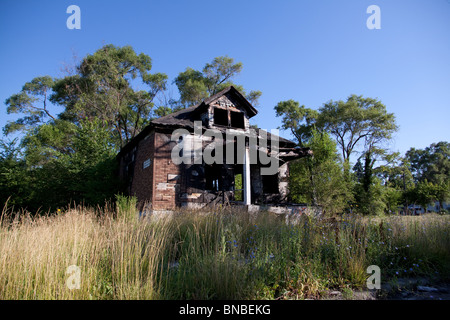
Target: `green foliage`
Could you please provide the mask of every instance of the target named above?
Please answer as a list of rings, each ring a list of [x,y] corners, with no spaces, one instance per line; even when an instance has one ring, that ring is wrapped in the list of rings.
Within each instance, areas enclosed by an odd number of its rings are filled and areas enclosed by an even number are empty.
[[[132,221],[136,219],[137,217],[136,206],[137,202],[137,198],[133,196],[128,196],[121,194],[117,194],[115,195],[116,203],[116,210],[117,216],[119,219],[123,219]]]
[[[68,121],[77,125],[83,120],[101,119],[110,130],[117,148],[122,146],[135,136],[148,124],[153,106],[153,100],[157,94],[166,89],[167,75],[160,73],[150,74],[152,65],[150,57],[142,53],[137,55],[130,46],[118,47],[107,45],[93,53],[88,55],[77,65],[75,73],[59,79],[53,79],[48,76],[38,77],[25,84],[21,92],[13,95],[5,101],[8,113],[24,114],[25,116],[7,124],[4,129],[5,135],[19,130],[27,132],[43,124],[52,124],[47,122],[49,118],[54,122],[59,120]],[[50,102],[65,108],[58,116],[50,114],[49,107]],[[136,90],[137,85],[146,90]]]
[[[383,215],[387,209],[386,196],[386,188],[382,186],[379,179],[374,178],[368,188],[361,183],[357,183],[354,187],[355,202],[357,205],[356,212],[368,215]],[[389,200],[394,201],[392,198]]]
[[[55,81],[50,76],[44,76],[42,77],[37,77],[24,85],[21,92],[6,99],[5,104],[7,107],[7,114],[24,114],[24,116],[14,121],[9,121],[3,129],[5,135],[18,131],[27,131],[33,129],[38,125],[45,122],[47,118],[55,119],[48,109],[48,99]]]
[[[154,105],[152,101],[159,92],[165,90],[167,75],[159,73],[151,74],[150,71],[152,67],[151,58],[143,53],[137,54],[130,46],[118,47],[111,45],[106,45],[91,55],[87,55],[78,66],[76,75],[57,80],[54,87],[54,93],[51,98],[53,102],[63,105],[65,110],[61,117],[65,119],[70,119],[76,123],[84,118],[90,120],[97,119],[103,121],[113,134],[117,147],[123,146],[143,129],[148,123],[151,112]],[[137,90],[132,86],[136,83],[147,90]]]
[[[77,126],[71,122],[58,119],[51,123],[42,124],[26,134],[22,139],[21,146],[23,148],[24,158],[30,168],[37,168],[64,155],[70,155],[73,151],[73,140],[77,130]]]
[[[20,130],[23,134],[19,147],[20,155],[3,160],[1,167],[5,190],[2,190],[2,201],[11,196],[10,204],[18,204],[31,210],[42,209],[46,210],[67,205],[73,201],[92,205],[103,204],[114,196],[121,188],[116,176],[117,165],[115,157],[119,148],[136,136],[149,122],[152,116],[153,100],[158,94],[166,89],[167,76],[160,73],[150,74],[152,65],[150,57],[142,53],[137,55],[130,46],[120,47],[106,45],[92,54],[87,55],[76,67],[74,73],[59,79],[53,79],[49,76],[37,77],[24,85],[21,92],[12,96],[6,100],[8,114],[20,114],[24,116],[13,122],[9,122],[4,129],[5,135]],[[50,103],[64,107],[60,115],[52,115],[49,110]],[[159,106],[158,113],[165,112],[165,106]],[[136,90],[136,86],[146,90]]]
[[[409,168],[409,164],[407,159],[403,157],[400,157],[399,153],[384,153],[381,159],[382,163],[377,167],[373,169],[374,174],[388,187],[395,188],[399,190],[405,190],[414,186],[414,182],[412,174]]]
[[[406,152],[406,158],[409,160],[411,171],[416,182],[427,180],[436,184],[448,182],[450,175],[450,143],[442,141],[437,143],[434,143],[424,149],[418,149],[412,148]]]
[[[286,130],[290,130],[297,140],[300,146],[303,146],[311,138],[313,130],[315,127],[315,122],[318,116],[318,112],[314,110],[307,108],[303,105],[302,106],[297,102],[293,100],[289,100],[280,102],[275,106],[276,116],[282,117],[282,129]],[[305,122],[304,124],[301,122]]]
[[[336,140],[344,160],[350,159],[350,157],[358,143],[364,143],[365,150],[370,150],[384,141],[391,139],[393,133],[398,130],[395,120],[394,114],[387,112],[384,104],[377,100],[372,98],[365,98],[362,96],[352,95],[345,101],[331,101],[325,104],[319,110],[320,114],[317,120],[317,126],[330,133]]]
[[[310,146],[315,154],[313,158],[306,158],[291,164],[292,175],[290,185],[292,197],[295,201],[313,204],[330,203],[324,199],[319,200],[321,194],[330,195],[329,199],[333,199],[331,190],[337,189],[354,210],[366,214],[382,215],[388,212],[396,212],[400,205],[415,203],[425,206],[433,201],[439,201],[442,209],[443,203],[450,198],[450,146],[448,142],[434,143],[424,149],[411,148],[403,158],[397,153],[389,153],[381,144],[391,139],[393,134],[398,128],[393,114],[387,112],[386,107],[379,100],[351,94],[346,101],[331,101],[325,104],[317,111],[307,108],[293,100],[281,101],[275,107],[276,115],[282,118],[282,129],[291,131],[300,146]],[[340,151],[343,163],[335,156],[322,163],[318,158],[324,150],[318,145],[315,137],[317,130],[328,134],[333,137]],[[350,171],[350,156],[360,147],[362,152],[353,168],[353,172]],[[339,175],[338,166],[343,170],[343,184],[333,183]],[[342,210],[341,201],[336,201],[335,212]]]
[[[290,167],[290,194],[293,200],[302,203],[321,206],[327,214],[334,214],[342,212],[351,197],[348,183],[343,174],[343,166],[336,151],[336,143],[325,133],[321,133],[316,130],[312,130],[312,135],[306,146],[312,149],[314,156],[300,159],[292,163]]]
[[[32,188],[32,176],[27,168],[26,163],[20,157],[20,149],[17,145],[17,139],[10,141],[0,141],[0,204],[3,206],[7,201],[9,206],[21,207],[25,203],[29,203],[29,202],[33,195]]]
[[[11,197],[9,204],[19,205],[33,211],[40,209],[47,210],[65,206],[72,202],[94,205],[98,204],[103,205],[107,200],[112,198],[121,186],[115,174],[117,163],[115,159],[115,150],[110,142],[110,131],[102,125],[100,121],[83,121],[79,127],[72,124],[66,127],[67,122],[58,121],[53,125],[43,125],[37,129],[36,134],[27,136],[24,142],[27,146],[25,156],[22,160],[11,145],[5,146],[4,157],[1,162],[2,202]],[[66,135],[70,131],[70,136]]]
[[[442,183],[440,184],[435,184],[426,180],[422,181],[419,181],[414,187],[409,189],[405,192],[405,196],[409,203],[419,204],[421,207],[426,209],[428,205],[435,201],[439,201],[441,205],[440,207],[442,208],[442,202],[447,201],[450,196],[450,186],[448,181],[447,184]]]
[[[243,187],[242,174],[239,174],[235,175],[235,182],[234,187],[236,191],[234,197],[235,201],[243,201]]]
[[[245,95],[248,101],[257,107],[258,99],[261,95],[261,91],[252,91],[248,94],[245,94],[245,90],[242,86],[234,84],[231,80],[241,72],[243,66],[241,62],[234,63],[234,59],[227,56],[215,57],[212,62],[206,64],[202,71],[195,70],[191,68],[188,68],[177,76],[174,81],[179,91],[180,95],[179,103],[181,108],[188,107],[199,103],[208,97],[232,85],[239,91]]]
[[[411,203],[417,203],[424,207],[434,201],[439,201],[441,209],[444,202],[450,198],[450,143],[441,141],[442,142],[434,143],[424,149],[418,149],[412,148],[406,152],[405,156],[408,161],[410,171],[415,183],[415,185],[409,187],[404,197]]]
[[[387,213],[395,213],[398,211],[398,207],[403,204],[403,191],[397,188],[390,187],[385,185],[384,190],[384,202],[386,206],[386,209]]]

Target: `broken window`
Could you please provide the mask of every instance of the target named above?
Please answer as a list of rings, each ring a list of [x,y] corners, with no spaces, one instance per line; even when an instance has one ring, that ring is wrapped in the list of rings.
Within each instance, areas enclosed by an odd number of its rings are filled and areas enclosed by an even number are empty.
[[[273,174],[275,175],[262,175],[263,191],[264,194],[274,194],[279,193],[278,186],[278,174]]]
[[[228,113],[226,109],[216,108],[214,108],[214,124],[217,125],[228,126]]]
[[[212,165],[214,166],[206,166],[205,169],[205,177],[206,181],[205,182],[205,186],[206,190],[210,190],[211,191],[216,192],[221,190],[221,184],[220,167],[218,166]]]
[[[244,113],[229,110],[215,107],[214,110],[214,124],[217,125],[230,127],[237,128],[245,129],[245,124]]]
[[[240,112],[238,112],[230,111],[230,113],[231,127],[245,129],[244,114]]]

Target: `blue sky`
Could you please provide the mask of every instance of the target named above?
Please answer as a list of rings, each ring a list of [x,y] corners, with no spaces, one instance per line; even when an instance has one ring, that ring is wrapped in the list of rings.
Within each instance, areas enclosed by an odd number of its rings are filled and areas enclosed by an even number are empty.
[[[148,1],[45,1],[1,0],[0,5],[0,105],[0,127],[15,117],[6,114],[5,99],[21,90],[23,84],[37,76],[48,75],[55,77],[63,77],[62,66],[72,63],[74,55],[81,58],[109,43],[119,46],[130,45],[139,53],[143,52],[153,59],[153,72],[165,72],[171,81],[188,66],[198,70],[215,57],[227,55],[244,64],[243,72],[234,80],[249,90],[261,90],[263,94],[260,100],[259,113],[252,121],[267,130],[280,126],[281,120],[275,116],[274,107],[279,101],[293,99],[310,108],[318,108],[330,100],[346,99],[352,93],[380,99],[395,116],[400,129],[389,146],[391,150],[403,153],[411,147],[422,148],[439,141],[449,141],[450,101],[450,0],[366,0],[266,1],[262,0],[198,1],[178,1],[172,0]],[[70,30],[66,27],[67,7],[73,3],[81,8],[81,30]],[[381,12],[381,30],[370,30],[365,26],[370,14],[366,13],[368,5],[379,5]],[[172,86],[172,93],[177,96],[176,86]],[[290,138],[287,131],[281,135]]]

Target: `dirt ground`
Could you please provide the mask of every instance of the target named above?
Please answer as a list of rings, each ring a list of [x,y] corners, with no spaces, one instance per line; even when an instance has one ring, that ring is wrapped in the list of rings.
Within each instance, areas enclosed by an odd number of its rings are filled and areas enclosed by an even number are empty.
[[[388,282],[381,286],[381,290],[341,291],[337,290],[329,291],[327,296],[322,299],[327,300],[450,300],[450,283],[443,282],[435,279],[417,278],[406,278]]]

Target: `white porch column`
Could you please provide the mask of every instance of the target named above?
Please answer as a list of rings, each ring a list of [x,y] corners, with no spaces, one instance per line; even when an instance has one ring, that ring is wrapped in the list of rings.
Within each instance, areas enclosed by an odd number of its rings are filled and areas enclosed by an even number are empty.
[[[244,205],[250,205],[251,203],[251,188],[250,167],[250,159],[249,146],[246,144],[244,155],[243,175],[243,179],[244,195],[243,194],[244,201]]]

